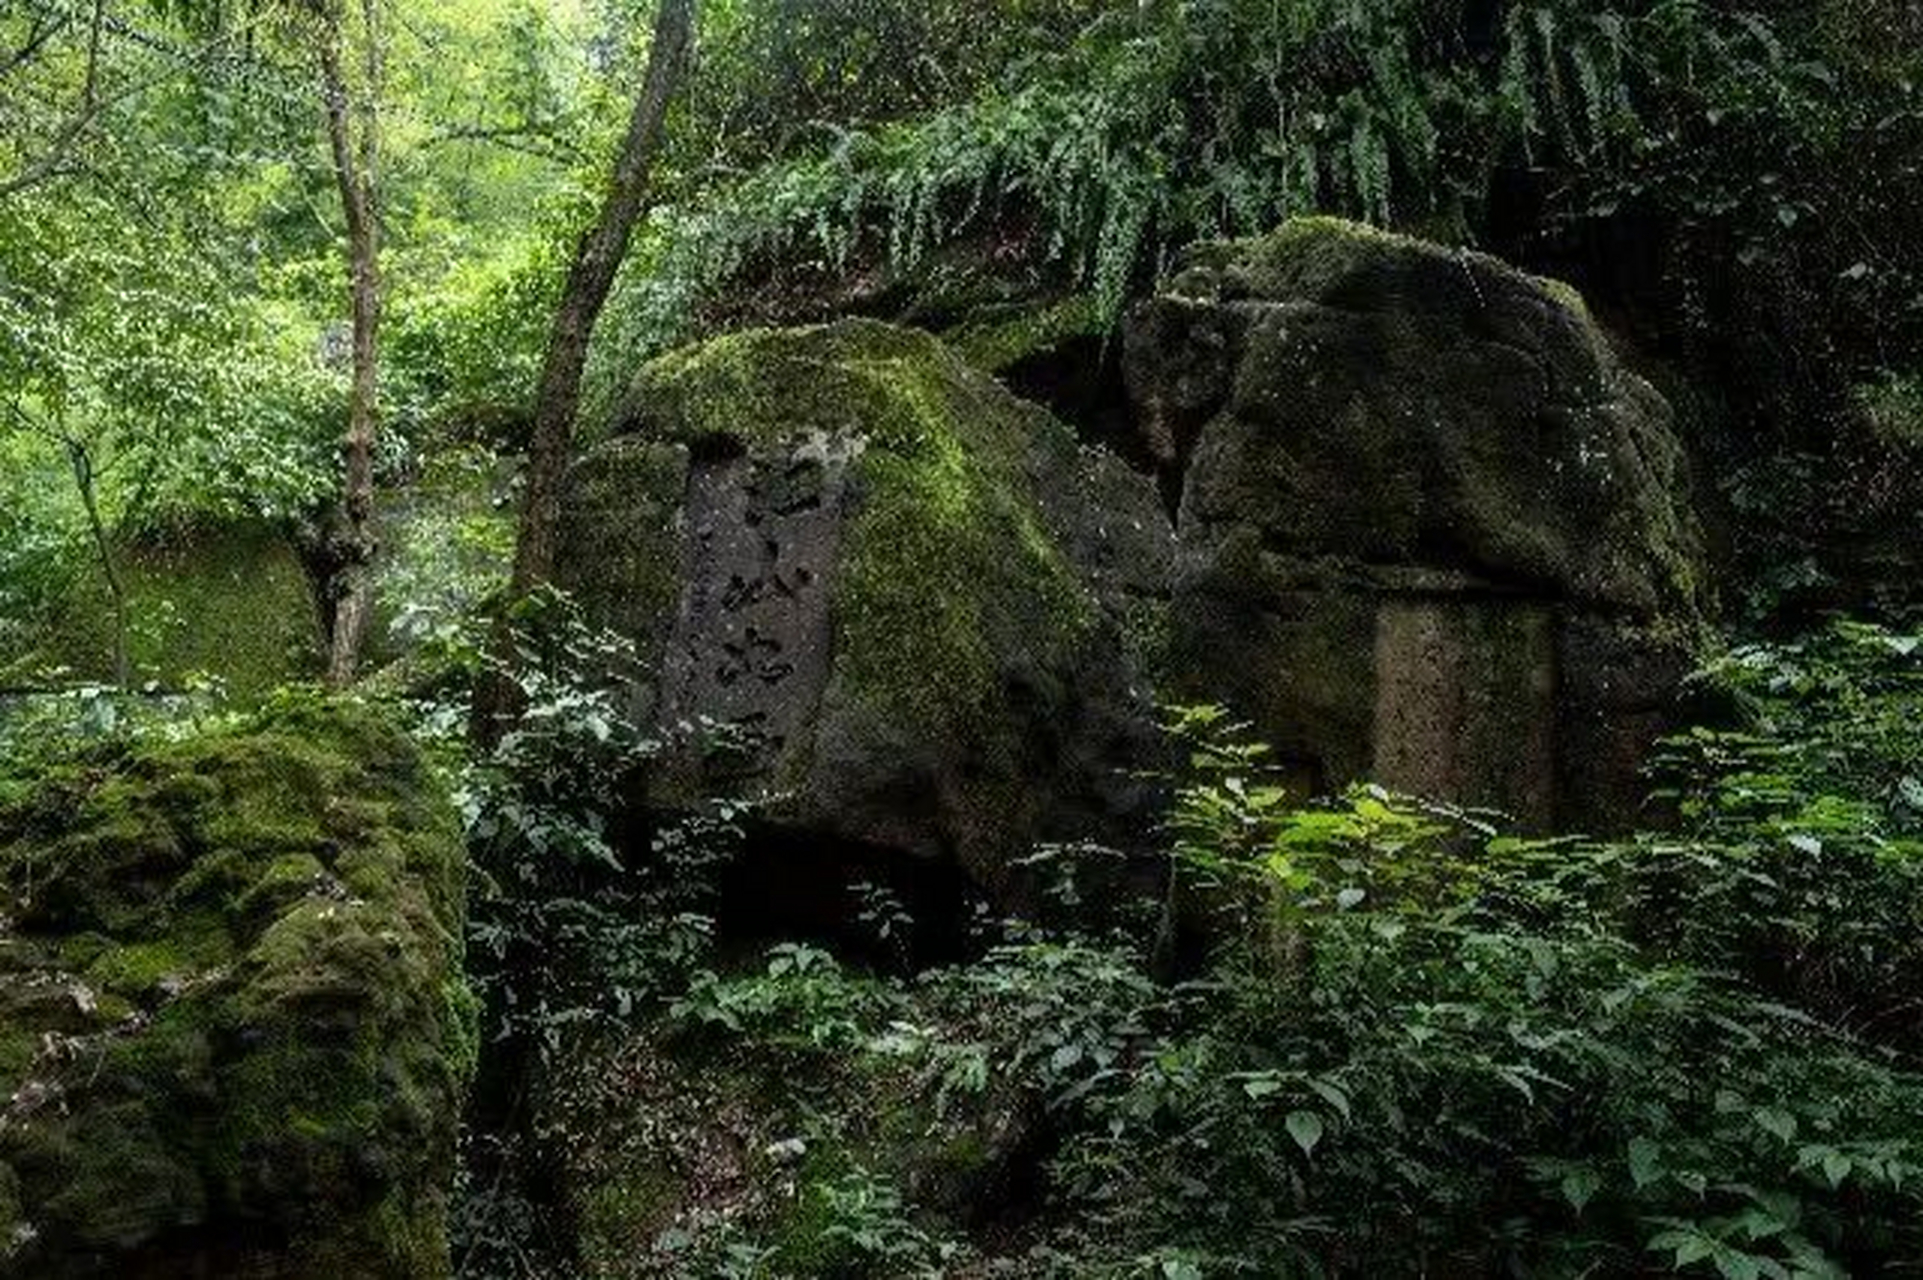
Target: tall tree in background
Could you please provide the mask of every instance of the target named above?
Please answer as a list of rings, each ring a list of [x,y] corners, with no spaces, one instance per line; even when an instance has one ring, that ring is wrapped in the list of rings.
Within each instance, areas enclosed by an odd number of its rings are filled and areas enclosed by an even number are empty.
[[[378,408],[380,310],[379,100],[382,78],[382,52],[376,0],[359,0],[364,79],[357,103],[353,102],[345,64],[344,0],[315,0],[316,44],[327,138],[344,217],[351,283],[352,379],[343,452],[344,472],[338,513],[328,535],[323,607],[328,629],[327,679],[337,687],[353,679],[372,599],[371,569],[378,542],[373,525],[373,454]]]
[[[553,569],[561,483],[572,451],[584,369],[592,334],[626,253],[634,227],[648,202],[651,172],[660,147],[666,114],[684,74],[693,37],[694,0],[660,0],[646,70],[598,215],[578,241],[547,344],[537,391],[515,557],[507,597],[510,606],[550,579]],[[503,677],[485,679],[476,697],[474,724],[476,736],[488,742],[498,733],[500,716],[509,709],[511,690]],[[505,621],[495,643],[496,657],[506,659]]]

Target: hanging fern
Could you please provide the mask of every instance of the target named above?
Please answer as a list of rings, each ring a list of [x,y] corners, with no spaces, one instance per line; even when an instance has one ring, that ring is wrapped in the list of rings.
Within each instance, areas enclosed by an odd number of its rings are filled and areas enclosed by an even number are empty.
[[[911,121],[838,135],[816,155],[771,165],[665,213],[622,284],[604,342],[626,358],[674,339],[695,307],[749,265],[805,251],[838,272],[862,254],[911,271],[942,245],[1018,213],[1042,255],[1091,289],[1110,320],[1167,244],[1260,230],[1291,214],[1324,210],[1389,225],[1486,206],[1491,178],[1504,163],[1554,170],[1601,209],[1621,198],[1668,198],[1652,181],[1703,182],[1692,156],[1676,153],[1671,180],[1649,152],[1719,113],[1796,131],[1822,128],[1821,86],[1766,19],[1683,0],[1627,0],[1599,12],[1584,0],[1524,0],[1504,6],[1490,48],[1468,48],[1460,6],[1435,0],[1170,0],[1139,11],[1105,13],[1065,52],[1030,62],[1021,80]]]

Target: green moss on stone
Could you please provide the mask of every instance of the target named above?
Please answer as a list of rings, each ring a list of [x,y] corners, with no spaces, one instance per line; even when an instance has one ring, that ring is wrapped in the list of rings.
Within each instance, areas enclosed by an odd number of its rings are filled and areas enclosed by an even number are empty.
[[[1469,249],[1435,243],[1337,217],[1319,215],[1291,218],[1275,231],[1257,239],[1205,245],[1191,255],[1195,264],[1229,269],[1232,287],[1266,298],[1319,297],[1378,262],[1416,258],[1490,277],[1535,292],[1601,341],[1586,301],[1575,287],[1559,279],[1529,274],[1493,256]]]
[[[901,409],[902,434],[862,458],[866,495],[850,526],[845,559],[836,586],[836,616],[846,635],[845,660],[837,669],[847,692],[919,725],[980,733],[1000,699],[999,666],[1009,652],[1022,652],[1044,669],[1055,667],[1095,622],[1094,602],[1038,520],[1036,502],[1018,466],[1024,431],[1053,429],[1053,422],[985,402],[948,361],[901,359],[870,364],[863,370],[889,388]]]
[[[1256,296],[1270,298],[1319,296],[1374,260],[1393,255],[1420,254],[1426,257],[1461,252],[1346,219],[1320,215],[1291,218],[1270,234],[1253,240],[1220,242],[1197,247],[1188,255],[1191,264],[1230,271],[1232,287]]]
[[[1890,375],[1879,381],[1860,385],[1855,390],[1854,395],[1875,440],[1884,447],[1894,450],[1923,450],[1923,371],[1906,377]]]
[[[239,1227],[274,1275],[445,1275],[444,1201],[457,1113],[474,1054],[473,1006],[460,981],[462,860],[457,824],[442,788],[403,736],[370,711],[298,700],[178,742],[144,741],[82,771],[54,770],[48,783],[0,806],[0,881],[21,935],[42,950],[40,969],[0,974],[0,990],[32,982],[79,960],[107,1025],[86,1050],[20,1065],[16,1042],[45,1028],[0,1024],[0,1066],[63,1092],[65,1107],[40,1110],[0,1133],[0,1170],[19,1177],[23,1218],[36,1230],[35,1274],[62,1275],[83,1267],[86,1255],[164,1249],[182,1269],[233,1264],[226,1237]]]
[[[1050,351],[1072,338],[1099,336],[1108,330],[1097,299],[1091,294],[1075,294],[1048,305],[1023,308],[1014,315],[996,319],[974,321],[943,336],[968,362],[985,371],[998,374],[1029,357]]]
[[[689,454],[681,444],[621,436],[602,445],[572,471],[558,534],[568,552],[557,566],[556,578],[600,624],[643,642],[659,638],[678,598],[682,565],[677,520],[687,485]]]
[[[129,545],[119,555],[129,601],[129,654],[136,678],[175,685],[196,674],[216,676],[235,692],[257,694],[313,673],[318,657],[319,623],[308,581],[293,549],[277,529],[265,523],[251,522],[167,534]],[[100,572],[90,566],[55,608],[46,625],[29,637],[27,652],[5,664],[8,670],[27,672],[45,668],[66,668],[82,678],[112,679],[113,634],[111,600]]]
[[[1000,661],[1014,652],[1041,669],[1083,637],[1096,619],[1096,604],[1043,526],[1025,462],[1049,432],[1069,441],[1068,430],[1045,413],[1010,396],[931,335],[874,322],[850,321],[818,328],[737,332],[652,362],[636,382],[628,418],[630,430],[692,446],[719,439],[739,441],[752,451],[784,449],[819,438],[858,438],[859,502],[844,537],[844,556],[836,578],[837,692],[898,724],[979,738],[991,733]]]
[[[23,1025],[0,1027],[0,1093],[9,1096],[23,1083],[38,1051],[40,1036],[31,1028]],[[0,1182],[10,1178],[12,1172],[4,1163],[0,1163]]]
[[[1576,287],[1558,278],[1538,275],[1528,277],[1551,298],[1586,324],[1593,325],[1594,321],[1585,298]]]
[[[169,979],[186,981],[219,967],[232,957],[232,942],[225,928],[216,920],[199,917],[171,929],[166,938],[105,947],[83,971],[88,982],[99,990],[139,1001]]]

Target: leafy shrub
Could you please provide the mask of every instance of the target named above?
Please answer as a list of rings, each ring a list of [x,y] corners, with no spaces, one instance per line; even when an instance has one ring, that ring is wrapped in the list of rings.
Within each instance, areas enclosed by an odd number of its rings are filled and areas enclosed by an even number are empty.
[[[470,862],[468,952],[470,983],[483,1002],[481,1076],[465,1146],[452,1230],[461,1274],[491,1277],[537,1277],[570,1248],[557,1231],[535,1176],[559,1145],[581,1136],[531,1127],[526,1100],[585,1042],[631,1025],[689,984],[711,960],[714,871],[732,854],[741,833],[742,806],[727,804],[645,826],[633,819],[627,794],[656,747],[627,714],[617,683],[636,661],[628,641],[588,626],[566,595],[546,589],[517,603],[508,621],[515,654],[504,666],[520,705],[518,720],[492,748],[476,753],[467,741],[468,711],[464,685],[415,707],[419,735],[439,743],[459,771],[456,798],[465,822]],[[470,673],[486,661],[472,636],[466,664]]]
[[[543,591],[514,607],[515,656],[506,668],[522,703],[518,721],[489,752],[467,761],[456,797],[465,817],[475,881],[469,886],[473,983],[486,999],[499,1038],[524,1038],[544,1056],[558,1049],[569,1031],[623,1021],[661,995],[677,989],[705,955],[713,924],[707,913],[714,867],[733,854],[743,807],[728,803],[647,829],[618,830],[637,772],[657,749],[625,713],[616,679],[635,664],[630,643],[586,626],[572,602],[559,592]],[[465,730],[465,708],[459,703],[421,708],[425,730],[451,737]],[[647,850],[646,856],[625,862],[618,845]]]
[[[864,1045],[873,1022],[898,1006],[898,999],[880,983],[859,980],[846,972],[832,954],[803,944],[783,943],[771,948],[765,973],[725,978],[708,969],[696,974],[686,992],[670,1006],[670,1015],[696,1027],[716,1028],[751,1038],[766,1048],[812,1054],[851,1052]]]
[[[1919,175],[1902,158],[1923,124],[1903,59],[1872,59],[1801,5],[1772,16],[1727,12],[1685,0],[1644,0],[1598,8],[1557,0],[1486,7],[1394,0],[1183,0],[1103,10],[1066,52],[1040,51],[1016,78],[894,126],[837,129],[815,154],[765,167],[677,212],[656,255],[631,273],[622,342],[678,321],[695,292],[770,251],[816,255],[838,270],[858,245],[871,242],[904,267],[947,238],[1020,210],[1040,221],[1042,251],[1090,282],[1112,317],[1135,272],[1159,250],[1200,238],[1265,231],[1290,214],[1331,210],[1456,238],[1489,236],[1497,175],[1529,170],[1553,193],[1549,217],[1652,216],[1681,235],[1682,294],[1703,307],[1713,271],[1759,265],[1806,303],[1844,274],[1839,304],[1862,323],[1901,312],[1913,327],[1923,302],[1912,266],[1888,255],[1866,261],[1861,239],[1828,229],[1831,214],[1858,220],[1868,206],[1903,210]],[[1864,151],[1881,156],[1874,187],[1837,191],[1831,176],[1856,169]]]
[[[1174,723],[1190,759],[1167,824],[1179,888],[1171,908],[1199,920],[1211,945],[1197,974],[1170,987],[1152,980],[1149,937],[1048,932],[1013,923],[981,957],[897,982],[858,973],[811,948],[777,948],[765,969],[728,980],[701,973],[678,1008],[726,1053],[821,1065],[791,1082],[824,1142],[866,1132],[877,1079],[922,1102],[916,1133],[1013,1093],[1035,1099],[1052,1135],[1041,1218],[1026,1232],[973,1239],[983,1274],[1090,1276],[1282,1275],[1417,1270],[1823,1276],[1914,1266],[1923,1258],[1923,1081],[1914,1033],[1923,879],[1914,791],[1923,644],[1876,628],[1845,625],[1793,645],[1737,647],[1705,673],[1738,723],[1675,738],[1660,764],[1676,827],[1614,840],[1510,838],[1472,814],[1367,788],[1305,806],[1268,777],[1265,749],[1238,739],[1220,712],[1186,711]],[[902,1251],[895,1273],[941,1272],[954,1211],[915,1197],[897,1167],[859,1162],[812,1186],[875,1260]],[[796,1260],[739,1222],[728,1244],[747,1275]]]

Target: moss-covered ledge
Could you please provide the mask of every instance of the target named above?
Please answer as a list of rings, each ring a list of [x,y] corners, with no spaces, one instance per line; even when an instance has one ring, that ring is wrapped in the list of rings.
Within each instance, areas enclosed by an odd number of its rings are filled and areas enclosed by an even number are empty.
[[[371,710],[304,697],[189,736],[78,749],[0,788],[0,1100],[0,1275],[220,1275],[432,1277],[448,1272],[445,1208],[457,1116],[475,1053],[473,1003],[461,977],[462,853],[457,820],[441,784],[404,735]]]

